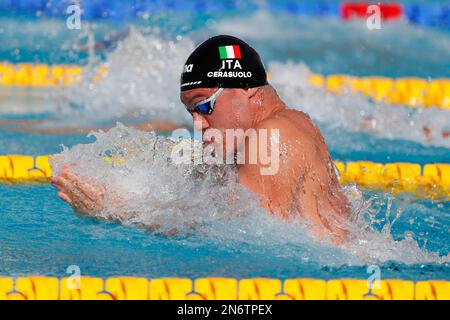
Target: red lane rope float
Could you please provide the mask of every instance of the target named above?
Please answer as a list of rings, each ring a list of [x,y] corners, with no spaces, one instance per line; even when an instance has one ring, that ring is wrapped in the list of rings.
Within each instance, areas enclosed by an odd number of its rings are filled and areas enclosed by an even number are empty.
[[[374,12],[368,11],[369,6],[374,5],[378,6],[381,16],[381,20],[393,20],[400,19],[403,15],[403,8],[401,4],[395,3],[381,3],[377,4],[363,3],[345,3],[341,5],[341,17],[345,20],[350,20],[354,18],[359,18],[363,19],[369,17]]]

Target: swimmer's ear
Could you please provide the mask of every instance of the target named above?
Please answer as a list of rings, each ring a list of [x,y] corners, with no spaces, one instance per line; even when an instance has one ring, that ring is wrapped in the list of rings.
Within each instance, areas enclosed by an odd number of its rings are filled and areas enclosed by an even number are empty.
[[[257,87],[255,88],[250,88],[244,89],[247,91],[247,95],[250,102],[257,102],[259,106],[260,102],[261,103],[263,95],[263,91],[261,87]]]
[[[257,94],[257,92],[259,88],[257,87],[255,88],[247,88],[243,89],[247,92],[246,93],[248,96],[250,98],[256,94]]]

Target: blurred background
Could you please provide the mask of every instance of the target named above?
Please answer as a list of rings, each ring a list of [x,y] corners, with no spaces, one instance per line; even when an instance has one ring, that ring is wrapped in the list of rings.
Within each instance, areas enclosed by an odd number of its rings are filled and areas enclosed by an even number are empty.
[[[277,0],[221,0],[215,1],[195,0],[191,1],[127,0],[108,1],[104,0],[75,1],[55,0],[0,0],[1,33],[1,44],[0,59],[14,63],[29,62],[52,64],[87,64],[89,59],[87,47],[89,35],[93,37],[96,58],[106,59],[107,52],[114,50],[119,41],[127,37],[132,25],[144,33],[158,34],[162,37],[174,40],[181,37],[189,37],[196,43],[211,35],[226,32],[244,37],[258,49],[265,61],[273,60],[280,61],[291,59],[296,62],[303,61],[316,73],[345,73],[357,75],[372,75],[438,77],[449,76],[448,32],[450,28],[450,5],[444,1],[422,0],[386,2],[383,12],[386,16],[381,26],[384,32],[358,28],[361,24],[365,27],[367,14],[360,3],[328,0],[316,1]],[[81,12],[81,29],[69,29],[66,22],[75,11],[70,10],[70,5],[79,5]],[[354,23],[359,16],[360,23]]]
[[[0,0],[0,100],[0,116],[7,128],[22,131],[68,133],[64,128],[87,128],[112,125],[118,120],[129,124],[151,121],[167,121],[188,126],[191,120],[181,107],[178,97],[179,76],[183,63],[193,48],[208,37],[218,34],[230,34],[241,37],[258,51],[272,76],[271,81],[289,105],[309,113],[331,139],[332,151],[337,156],[348,158],[346,148],[355,148],[349,139],[361,149],[359,142],[376,137],[402,140],[433,147],[450,147],[448,82],[435,83],[429,91],[429,80],[449,78],[450,71],[450,8],[447,2],[418,0],[380,3],[380,29],[369,28],[368,3],[333,1],[260,0],[246,1],[224,0],[213,1],[101,0],[80,1],[48,0]],[[50,140],[52,146],[79,140],[67,136],[43,139],[43,146]],[[2,152],[18,152],[13,147],[4,145]],[[20,151],[37,152],[25,143]],[[399,77],[407,79],[397,84],[391,80]],[[54,148],[48,147],[38,152],[55,152]],[[13,122],[9,120],[34,120],[34,122]],[[346,131],[362,133],[349,136]],[[368,151],[378,147],[376,141]],[[386,160],[387,155],[383,152],[381,159]]]

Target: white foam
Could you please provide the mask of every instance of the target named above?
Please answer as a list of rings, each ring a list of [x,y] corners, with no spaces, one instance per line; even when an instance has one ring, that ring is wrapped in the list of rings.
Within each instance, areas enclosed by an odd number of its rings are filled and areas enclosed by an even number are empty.
[[[142,118],[147,121],[158,120],[167,120],[180,124],[189,124],[191,119],[179,100],[179,79],[181,70],[186,58],[194,47],[193,41],[185,37],[178,40],[169,40],[154,34],[145,35],[132,28],[128,37],[119,43],[117,49],[107,56],[108,75],[101,81],[95,84],[88,75],[81,83],[70,88],[63,104],[63,117],[59,121],[72,126],[81,125],[88,120],[100,121],[128,117]],[[450,130],[450,111],[434,108],[412,108],[388,105],[373,101],[364,95],[347,93],[337,96],[326,92],[309,84],[308,79],[310,71],[304,64],[289,62],[269,62],[268,67],[272,74],[270,81],[278,91],[282,99],[291,107],[307,112],[313,120],[329,126],[355,132],[361,131],[385,138],[411,140],[425,145],[450,147],[450,139],[444,138],[441,134],[443,130]],[[422,130],[427,126],[431,131],[431,138],[427,138]]]
[[[171,150],[179,141],[157,136],[119,125],[109,131],[93,133],[97,139],[94,143],[76,146],[70,149],[66,149],[58,156],[51,159],[56,176],[63,163],[76,163],[75,172],[93,183],[107,187],[107,194],[105,208],[99,217],[118,220],[127,225],[136,225],[150,227],[158,225],[156,232],[166,233],[175,228],[178,232],[178,236],[185,236],[189,245],[189,235],[195,235],[195,240],[191,245],[198,245],[198,241],[241,250],[267,250],[281,257],[298,257],[299,261],[319,263],[323,265],[336,266],[345,264],[355,265],[393,260],[407,263],[442,262],[449,261],[449,257],[442,257],[419,248],[416,242],[411,239],[394,242],[388,226],[381,232],[375,231],[363,216],[378,211],[378,207],[363,201],[361,193],[353,187],[347,188],[346,192],[354,205],[353,221],[348,225],[351,233],[349,242],[343,248],[314,240],[306,230],[307,224],[300,220],[288,224],[275,217],[270,216],[258,205],[258,197],[239,185],[233,166],[177,165],[168,160],[171,154]],[[105,156],[125,156],[126,162],[117,161],[112,165],[104,160]],[[124,217],[123,212],[133,212],[130,216]],[[379,198],[381,202],[388,200]]]
[[[357,131],[368,132],[378,137],[401,139],[415,141],[427,145],[450,147],[450,139],[444,137],[440,134],[444,130],[450,130],[450,110],[431,108],[426,109],[387,105],[383,103],[371,101],[368,97],[358,94],[352,94],[348,93],[337,96],[327,92],[323,89],[311,86],[308,82],[310,71],[303,63],[296,64],[291,62],[284,63],[274,62],[269,64],[269,68],[272,74],[271,83],[277,90],[281,98],[290,106],[296,109],[304,111],[310,115],[313,120],[326,124],[333,128],[341,128],[351,131]],[[431,140],[427,139],[423,132],[425,126],[431,129],[434,133]]]
[[[128,37],[118,43],[117,47],[113,52],[108,54],[106,65],[108,69],[106,76],[100,81],[96,82],[92,80],[93,70],[86,74],[82,82],[71,87],[66,96],[66,103],[62,104],[64,112],[63,116],[68,117],[75,112],[82,120],[72,119],[75,123],[89,119],[98,120],[116,119],[122,117],[143,117],[150,120],[169,120],[179,123],[187,123],[190,119],[179,101],[179,80],[184,63],[193,48],[193,43],[188,39],[170,40],[154,35],[145,35],[131,27]]]

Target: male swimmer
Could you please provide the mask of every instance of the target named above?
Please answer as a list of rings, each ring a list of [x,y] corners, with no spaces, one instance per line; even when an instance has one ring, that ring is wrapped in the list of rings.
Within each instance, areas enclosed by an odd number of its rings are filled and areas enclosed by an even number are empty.
[[[186,61],[181,77],[181,90],[180,97],[188,112],[192,114],[195,129],[202,130],[205,143],[218,143],[207,133],[212,130],[223,133],[223,147],[225,151],[229,141],[235,142],[234,137],[227,142],[226,135],[238,129],[260,132],[277,132],[279,149],[277,149],[278,166],[274,172],[264,173],[267,163],[263,163],[258,156],[255,161],[247,161],[255,154],[272,154],[270,135],[257,136],[257,143],[253,145],[247,135],[231,149],[235,152],[245,151],[244,162],[235,164],[240,183],[260,196],[262,206],[271,214],[288,221],[301,217],[308,223],[310,232],[322,239],[326,238],[336,243],[345,242],[346,232],[345,224],[350,213],[350,206],[340,187],[333,163],[321,133],[306,114],[287,107],[267,80],[266,71],[257,52],[245,42],[233,36],[220,35],[207,40],[195,49]],[[60,175],[53,178],[53,184],[59,191],[58,196],[74,207],[76,211],[91,213],[102,209],[105,189],[83,180],[74,174],[67,167],[62,170]]]

